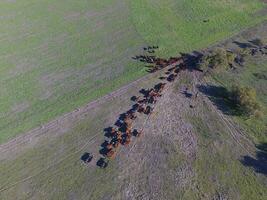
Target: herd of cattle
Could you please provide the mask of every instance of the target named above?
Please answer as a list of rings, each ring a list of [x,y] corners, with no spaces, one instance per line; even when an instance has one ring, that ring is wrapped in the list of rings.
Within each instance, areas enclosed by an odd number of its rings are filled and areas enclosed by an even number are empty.
[[[137,119],[138,115],[143,114],[149,116],[153,113],[154,108],[158,100],[162,95],[167,83],[165,82],[160,82],[150,89],[145,90],[145,89],[140,90],[141,96],[135,96],[130,99],[135,102],[131,109],[121,115],[115,124],[116,127],[110,127],[105,129],[105,135],[109,140],[105,140],[101,147],[100,154],[103,156],[97,161],[97,165],[101,168],[106,168],[110,160],[115,158],[120,146],[126,146],[130,144],[132,140],[132,137],[140,137],[143,133],[143,129],[138,130],[133,128],[133,122]],[[179,71],[185,69],[184,65],[181,58],[171,58],[167,60],[148,56],[142,56],[137,59],[147,60],[144,62],[153,63],[153,68],[151,68],[150,72],[155,72],[164,68],[168,66],[172,66],[166,73],[167,77],[164,78],[169,82],[173,82],[178,75]],[[92,155],[89,155],[85,162],[89,162],[93,159]]]
[[[115,124],[117,128],[111,127],[105,129],[105,135],[108,139],[101,146],[100,154],[103,156],[97,161],[97,165],[101,168],[106,168],[110,159],[114,159],[117,153],[120,146],[122,145],[126,146],[130,144],[132,140],[132,137],[140,137],[143,133],[143,129],[138,130],[133,128],[133,122],[137,119],[138,113],[150,116],[153,112],[154,107],[158,100],[162,95],[163,91],[166,87],[166,83],[161,82],[156,85],[152,88],[148,90],[143,89],[139,92],[143,95],[141,96],[135,96],[130,99],[136,103],[125,113],[121,114],[119,118]],[[183,54],[179,57],[172,57],[168,59],[157,58],[153,54],[158,47],[158,46],[144,48],[144,49],[148,55],[142,55],[133,57],[133,59],[149,64],[149,68],[148,72],[153,73],[164,68],[169,67],[164,77],[160,77],[161,80],[165,80],[168,82],[173,82],[178,75],[181,70],[191,69],[198,61],[202,54],[195,52],[192,54]],[[267,55],[267,45],[259,48],[252,48],[250,53],[252,56],[259,53]],[[92,154],[87,153],[81,158],[85,163],[89,163],[93,158]]]

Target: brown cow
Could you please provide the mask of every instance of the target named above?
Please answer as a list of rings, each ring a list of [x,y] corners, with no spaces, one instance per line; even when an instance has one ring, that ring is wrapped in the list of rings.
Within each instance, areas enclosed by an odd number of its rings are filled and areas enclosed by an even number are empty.
[[[122,139],[122,134],[119,130],[116,136],[117,140]]]
[[[114,159],[116,155],[116,152],[112,150],[110,150],[107,154],[106,156],[111,159]]]
[[[137,117],[135,112],[133,111],[128,111],[127,116],[129,118],[132,120],[135,120]]]
[[[125,140],[125,143],[123,144],[127,145],[130,144],[131,140],[130,137],[127,136]]]
[[[127,127],[132,125],[132,120],[131,119],[127,117],[128,118],[125,118],[124,122]]]
[[[118,148],[120,143],[118,140],[117,142],[116,142],[113,144],[114,148]]]
[[[114,128],[112,128],[111,133],[112,136],[116,136],[118,131]]]
[[[157,92],[156,92],[153,90],[150,91],[148,96],[151,97],[157,96]]]
[[[142,113],[146,110],[145,109],[144,105],[140,104],[139,103],[137,111],[140,113]]]
[[[154,104],[157,102],[156,98],[153,96],[149,98],[149,103]]]
[[[113,148],[113,144],[111,143],[106,146],[107,150],[111,150]]]
[[[123,144],[123,139],[121,138],[117,140],[119,142],[117,143]]]
[[[132,132],[131,129],[132,131],[132,127],[127,127],[126,130],[126,132],[125,132],[127,136],[131,136]]]

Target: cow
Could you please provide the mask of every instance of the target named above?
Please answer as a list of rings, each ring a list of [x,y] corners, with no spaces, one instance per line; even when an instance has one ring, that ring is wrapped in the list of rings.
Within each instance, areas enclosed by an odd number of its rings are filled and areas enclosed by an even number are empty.
[[[113,144],[111,143],[109,143],[106,147],[107,150],[111,150],[113,148]]]
[[[103,169],[107,167],[108,165],[108,160],[107,162],[105,158],[100,158],[97,162],[96,164],[98,164],[96,165]]]
[[[139,104],[137,112],[138,111],[139,113],[143,113],[145,110],[144,106]]]
[[[147,116],[148,115],[152,113],[153,112],[153,108],[151,106],[147,106],[144,112]]]
[[[127,136],[124,143],[126,145],[130,144],[131,140],[130,137]]]
[[[113,159],[115,158],[116,154],[116,152],[112,150],[110,150],[106,155],[108,158]]]
[[[136,137],[140,137],[143,133],[143,130],[139,130],[141,131],[136,131],[135,135]]]

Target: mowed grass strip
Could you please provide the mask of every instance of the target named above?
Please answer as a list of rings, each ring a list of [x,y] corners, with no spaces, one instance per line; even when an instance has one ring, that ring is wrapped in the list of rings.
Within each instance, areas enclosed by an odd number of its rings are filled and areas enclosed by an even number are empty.
[[[172,56],[182,52],[205,47],[217,41],[225,38],[248,26],[258,23],[266,17],[253,17],[264,5],[261,1],[235,0],[224,1],[214,0],[159,0],[155,1],[149,0],[123,1],[115,0],[89,1],[85,0],[73,1],[59,0],[55,2],[47,1],[19,0],[21,1],[1,1],[0,6],[1,19],[0,24],[0,80],[1,84],[0,93],[0,144],[39,125],[47,122],[86,103],[91,101],[136,79],[146,73],[141,64],[133,61],[131,57],[141,53],[140,50],[145,44],[160,45],[158,56]]]

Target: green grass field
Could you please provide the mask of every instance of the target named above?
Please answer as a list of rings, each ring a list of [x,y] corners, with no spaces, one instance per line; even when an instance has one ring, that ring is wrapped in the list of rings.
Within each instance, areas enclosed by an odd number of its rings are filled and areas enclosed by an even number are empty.
[[[131,57],[142,53],[141,48],[148,44],[160,46],[158,56],[171,56],[176,55],[180,52],[186,52],[205,47],[238,32],[244,28],[264,20],[265,16],[255,17],[257,12],[265,6],[262,2],[255,0],[159,0],[155,1],[149,0],[124,1],[116,0],[84,0],[74,1],[66,0],[50,1],[46,0],[38,1],[29,0],[11,1],[5,0],[0,2],[0,45],[0,79],[1,83],[0,94],[0,144],[22,133],[89,102],[145,74],[145,70],[140,63],[134,62]],[[204,20],[209,20],[205,24]]]

